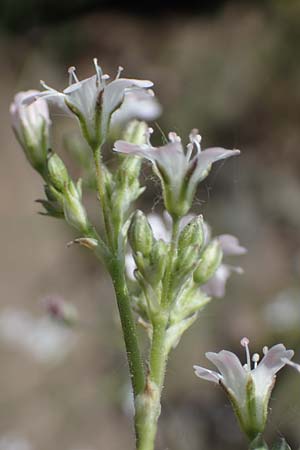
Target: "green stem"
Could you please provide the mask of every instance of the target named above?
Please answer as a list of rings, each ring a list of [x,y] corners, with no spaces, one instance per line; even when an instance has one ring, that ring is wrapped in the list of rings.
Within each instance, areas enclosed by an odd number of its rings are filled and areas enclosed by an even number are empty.
[[[118,231],[112,219],[112,214],[107,203],[107,196],[101,158],[101,147],[93,150],[96,173],[98,193],[102,209],[107,240],[111,253],[111,258],[106,262],[111,275],[116,297],[122,328],[126,351],[130,374],[134,397],[135,398],[144,391],[145,383],[144,370],[143,363],[138,343],[135,320],[134,320],[125,274],[123,239],[119,239],[118,235],[116,240],[113,235]],[[139,441],[139,431],[137,423],[137,418],[135,417],[136,440]]]
[[[144,393],[138,400],[137,405],[137,425],[139,432],[138,450],[153,450],[155,445],[155,440],[157,429],[157,424],[161,409],[160,400],[162,392],[168,356],[166,345],[166,334],[168,322],[168,312],[169,306],[172,300],[172,277],[174,260],[177,250],[177,245],[179,229],[179,220],[174,219],[173,224],[172,237],[166,270],[163,282],[161,305],[163,309],[153,319],[153,331],[149,365],[150,365],[150,372],[148,376]]]
[[[98,149],[93,150],[94,160],[96,173],[97,187],[98,194],[102,209],[105,228],[106,237],[109,245],[112,249],[113,247],[112,229],[110,217],[110,212],[107,203],[107,199],[105,187],[105,183],[103,173],[101,157],[101,147],[96,148]]]
[[[131,308],[129,295],[126,283],[124,266],[117,256],[111,260],[110,267],[109,266],[116,295],[116,298],[120,315],[123,333],[126,349],[134,395],[135,397],[142,392],[144,388],[144,373],[143,364],[137,340],[136,327]]]
[[[172,233],[171,244],[168,256],[168,260],[165,274],[163,282],[162,296],[161,303],[163,307],[168,307],[170,300],[170,291],[173,266],[173,261],[176,254],[180,220],[178,218],[174,218],[173,221]]]

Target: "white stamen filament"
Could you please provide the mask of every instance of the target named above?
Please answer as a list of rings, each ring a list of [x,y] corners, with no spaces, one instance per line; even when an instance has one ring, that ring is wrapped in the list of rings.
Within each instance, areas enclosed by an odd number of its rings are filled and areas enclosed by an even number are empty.
[[[192,143],[189,143],[187,146],[186,160],[189,161],[191,157],[193,150],[194,147]]]
[[[251,371],[251,360],[249,348],[249,339],[245,337],[240,341],[240,342],[243,347],[245,348],[246,356],[246,361],[247,361],[246,365],[248,370]]]
[[[119,66],[118,69],[118,71],[115,79],[117,79],[115,80],[119,79],[121,74],[124,69],[122,66]]]
[[[146,130],[145,134],[147,145],[150,145],[148,146],[152,147],[150,140],[151,135],[153,132],[154,131],[153,128],[149,127],[147,131]]]
[[[263,350],[263,354],[266,355],[268,351],[268,347],[266,346],[264,346],[262,352]]]
[[[252,357],[252,360],[254,364],[254,368],[255,370],[257,366],[260,359],[260,355],[258,353],[254,353]]]
[[[79,82],[79,80],[76,74],[76,70],[75,66],[72,66],[68,68],[69,78],[69,85],[73,84],[73,79],[75,82],[75,83]]]
[[[98,64],[98,60],[97,58],[93,58],[93,61],[96,73],[96,83],[98,87],[102,82],[103,76],[101,68]]]
[[[181,142],[181,138],[176,134],[178,133],[173,132],[169,132],[168,135],[169,140],[174,143],[175,142]]]
[[[40,82],[41,86],[47,90],[56,92],[56,90],[47,85],[43,80],[40,80]]]

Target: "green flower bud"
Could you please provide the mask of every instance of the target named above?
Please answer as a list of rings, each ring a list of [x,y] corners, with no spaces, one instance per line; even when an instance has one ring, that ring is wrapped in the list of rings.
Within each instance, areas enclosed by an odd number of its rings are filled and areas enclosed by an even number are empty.
[[[223,256],[221,247],[219,241],[215,239],[215,240],[211,241],[205,249],[202,254],[200,262],[196,269],[194,273],[194,281],[199,284],[204,284],[212,277],[219,266],[222,260],[222,256]]]
[[[83,234],[88,232],[90,228],[90,224],[89,224],[87,216],[86,211],[81,202],[81,198],[80,194],[77,190],[73,182],[70,182],[65,192],[64,191],[63,203],[64,213],[66,221],[72,226],[78,230]]]
[[[50,180],[53,185],[59,192],[63,192],[65,189],[69,181],[69,176],[66,168],[63,162],[60,157],[56,154],[52,153],[49,158],[48,161],[48,168],[49,176]]]
[[[148,125],[144,122],[143,121],[133,120],[127,126],[123,134],[122,139],[133,144],[141,145],[146,143],[146,137],[148,129]]]
[[[202,246],[204,239],[203,223],[203,219],[202,214],[192,219],[183,229],[180,234],[178,242],[178,255],[183,256],[186,251],[191,247],[196,245],[200,248]]]
[[[251,443],[249,449],[250,450],[269,450],[269,448],[265,441],[264,440],[261,433],[259,433],[256,437]]]
[[[153,233],[150,225],[146,217],[141,210],[137,210],[134,215],[131,222],[129,229],[129,233],[128,235],[130,244],[134,253],[140,252],[144,257],[149,257],[152,250],[153,242],[154,238],[153,237]]]
[[[150,259],[151,261],[151,265],[153,269],[153,274],[152,278],[155,285],[156,284],[163,278],[166,266],[167,259],[166,257],[168,250],[168,244],[162,240],[160,239],[154,243]]]

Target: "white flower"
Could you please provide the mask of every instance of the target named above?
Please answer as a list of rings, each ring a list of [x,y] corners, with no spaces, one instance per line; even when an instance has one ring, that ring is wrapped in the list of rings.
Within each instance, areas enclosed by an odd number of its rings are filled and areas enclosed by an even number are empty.
[[[118,152],[133,155],[144,157],[153,163],[154,169],[161,180],[166,208],[171,215],[178,216],[182,216],[187,213],[191,206],[197,185],[201,181],[207,176],[210,170],[212,163],[225,158],[239,154],[240,150],[228,150],[219,147],[211,148],[202,151],[200,145],[201,138],[196,129],[193,129],[189,137],[190,141],[185,150],[181,142],[181,138],[174,132],[169,133],[169,141],[166,145],[156,148],[151,145],[150,140],[150,135],[153,130],[149,128],[148,144],[137,145],[120,140],[115,143],[114,150]]]
[[[30,163],[37,169],[42,169],[46,163],[47,151],[49,148],[49,129],[51,122],[49,116],[49,112],[47,102],[43,99],[38,99],[30,104],[26,104],[28,99],[39,94],[40,92],[33,90],[19,92],[15,95],[13,103],[10,106],[10,112],[12,120],[12,125],[18,139],[23,148]]]
[[[38,95],[56,104],[65,111],[75,115],[79,120],[84,136],[92,147],[97,147],[105,140],[112,114],[120,108],[128,92],[137,89],[148,89],[154,84],[149,81],[132,79],[120,78],[122,68],[120,68],[115,79],[109,82],[109,76],[103,73],[95,57],[94,57],[95,75],[81,81],[77,78],[75,67],[69,67],[69,86],[61,92],[54,89],[41,82],[45,90]]]
[[[116,134],[125,127],[128,123],[134,119],[147,122],[156,119],[161,113],[161,108],[152,90],[136,89],[127,93],[121,106],[116,112],[112,114],[111,121],[110,131]]]
[[[218,268],[213,276],[206,284],[202,286],[202,289],[210,296],[219,298],[225,296],[225,291],[226,283],[232,272],[235,272],[239,274],[243,274],[243,270],[241,267],[233,266],[226,264],[221,264]],[[244,254],[248,251],[246,248],[240,245],[238,240],[234,235],[225,234],[217,237],[217,238],[220,243],[223,254],[223,256],[240,255]]]
[[[252,356],[253,368],[251,366],[251,358],[249,348],[249,341],[246,337],[240,341],[246,352],[247,363],[243,366],[237,356],[232,352],[225,350],[220,351],[219,353],[207,352],[206,356],[218,369],[220,373],[198,366],[194,366],[195,374],[201,378],[219,384],[224,388],[230,399],[242,429],[248,435],[251,440],[259,433],[263,432],[266,422],[270,396],[275,383],[276,374],[285,364],[289,363],[294,354],[293,350],[287,350],[283,344],[278,344],[268,349],[266,346],[263,350],[264,356],[260,363],[258,364],[260,356],[257,353]]]

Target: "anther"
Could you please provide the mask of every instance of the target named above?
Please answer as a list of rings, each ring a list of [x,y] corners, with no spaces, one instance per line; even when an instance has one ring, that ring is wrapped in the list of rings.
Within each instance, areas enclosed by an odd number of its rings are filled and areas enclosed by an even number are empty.
[[[181,138],[176,134],[178,133],[173,132],[169,132],[168,135],[169,140],[172,142],[181,142]]]
[[[254,353],[252,357],[252,360],[254,364],[254,369],[256,368],[260,359],[260,355],[258,353]]]
[[[119,65],[117,73],[115,80],[116,78],[116,80],[120,78],[120,76],[124,69],[121,65],[120,67]]]
[[[247,367],[250,372],[251,368],[251,361],[249,347],[249,339],[247,337],[243,337],[240,342],[241,344],[245,349],[246,355]]]
[[[264,355],[266,355],[268,351],[268,347],[266,346],[264,346],[262,351]]]
[[[76,83],[79,82],[79,80],[76,74],[76,70],[75,66],[72,66],[68,68],[69,78],[69,85],[73,84],[73,79]]]

